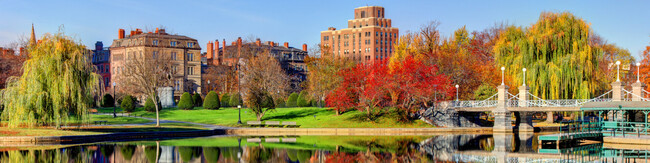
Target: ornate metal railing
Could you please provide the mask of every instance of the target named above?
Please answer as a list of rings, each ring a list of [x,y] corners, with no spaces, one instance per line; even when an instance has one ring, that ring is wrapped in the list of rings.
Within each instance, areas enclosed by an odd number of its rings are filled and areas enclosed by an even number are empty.
[[[454,108],[465,107],[494,107],[497,105],[497,101],[496,98],[497,94],[495,94],[486,99],[478,101],[479,100],[473,101],[452,101],[450,105],[450,107]]]

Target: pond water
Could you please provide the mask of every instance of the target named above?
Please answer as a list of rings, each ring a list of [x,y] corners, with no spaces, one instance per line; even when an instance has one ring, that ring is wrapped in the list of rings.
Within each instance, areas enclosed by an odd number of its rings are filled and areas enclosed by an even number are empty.
[[[545,149],[540,149],[535,135],[451,135],[429,136],[292,136],[270,137],[251,137],[221,136],[181,139],[121,142],[107,142],[78,145],[34,147],[0,147],[0,162],[157,162],[234,162],[646,162],[648,157],[648,151],[643,150],[606,148],[607,145],[596,143],[570,147],[558,150],[553,148]]]

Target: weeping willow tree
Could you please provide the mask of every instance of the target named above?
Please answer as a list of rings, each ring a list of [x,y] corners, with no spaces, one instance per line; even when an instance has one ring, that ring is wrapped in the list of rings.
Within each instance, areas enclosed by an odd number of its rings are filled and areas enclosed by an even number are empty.
[[[595,46],[590,45],[590,28],[587,22],[567,12],[559,13],[543,12],[536,24],[524,29],[517,27],[510,27],[504,32],[494,48],[498,67],[506,66],[506,75],[511,76],[515,85],[522,85],[523,68],[527,68],[526,81],[531,93],[545,99],[584,99],[592,97],[598,88],[599,82],[595,77],[599,73],[598,64],[598,59],[602,54],[602,50]]]
[[[86,55],[86,49],[83,45],[76,43],[70,38],[60,32],[56,34],[47,34],[42,37],[39,44],[31,45],[27,48],[30,58],[26,60],[22,68],[23,74],[18,78],[14,78],[9,81],[5,90],[3,90],[1,99],[4,110],[1,115],[3,121],[7,121],[9,127],[31,127],[43,125],[54,125],[58,128],[69,120],[74,119],[85,121],[88,119],[87,110],[91,105],[93,101],[93,95],[97,93],[99,80],[99,76],[93,72],[94,68],[89,61]]]

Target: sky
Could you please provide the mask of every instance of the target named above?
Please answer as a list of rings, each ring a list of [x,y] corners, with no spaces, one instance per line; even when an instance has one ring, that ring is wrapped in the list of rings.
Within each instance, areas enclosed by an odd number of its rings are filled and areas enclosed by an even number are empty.
[[[401,34],[411,31],[417,31],[422,25],[432,21],[441,22],[439,28],[443,36],[450,36],[454,30],[464,26],[470,31],[480,31],[502,22],[520,26],[529,26],[537,21],[542,11],[561,12],[568,11],[590,23],[593,31],[600,35],[608,41],[628,50],[638,59],[645,47],[650,45],[650,1],[602,1],[598,0],[582,1],[575,0],[513,1],[498,0],[494,1],[478,1],[460,0],[456,1],[410,0],[406,1],[388,0],[299,0],[277,1],[229,0],[199,0],[179,1],[157,0],[86,0],[82,1],[0,0],[0,47],[17,41],[21,37],[28,37],[33,22],[37,36],[47,33],[56,33],[62,26],[64,32],[89,47],[94,47],[95,41],[101,41],[108,47],[118,36],[118,29],[122,28],[128,31],[137,28],[149,30],[165,26],[167,33],[183,35],[197,39],[203,49],[208,41],[227,39],[228,44],[239,37],[243,39],[259,37],[262,41],[289,42],[290,46],[299,47],[305,42],[311,48],[319,43],[320,32],[330,27],[341,29],[347,27],[347,20],[353,19],[354,8],[365,6],[383,6],[385,10],[385,17],[391,19],[393,27],[399,28]]]

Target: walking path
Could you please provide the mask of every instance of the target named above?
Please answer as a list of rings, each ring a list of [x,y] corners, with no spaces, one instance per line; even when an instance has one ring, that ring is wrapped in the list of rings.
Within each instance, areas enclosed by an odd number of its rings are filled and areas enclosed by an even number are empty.
[[[221,126],[217,125],[206,124],[190,122],[180,121],[166,120],[160,119],[160,123],[179,123],[190,124],[200,126],[204,128],[212,130],[217,129],[232,129],[232,127]],[[89,125],[92,127],[96,127],[115,126],[133,126],[150,125],[154,125],[156,124],[156,120],[155,118],[141,117],[132,116],[128,116],[128,112],[126,117],[145,119],[153,122],[142,123],[132,124],[122,124],[102,125]],[[114,115],[111,113],[99,113],[96,115]]]

